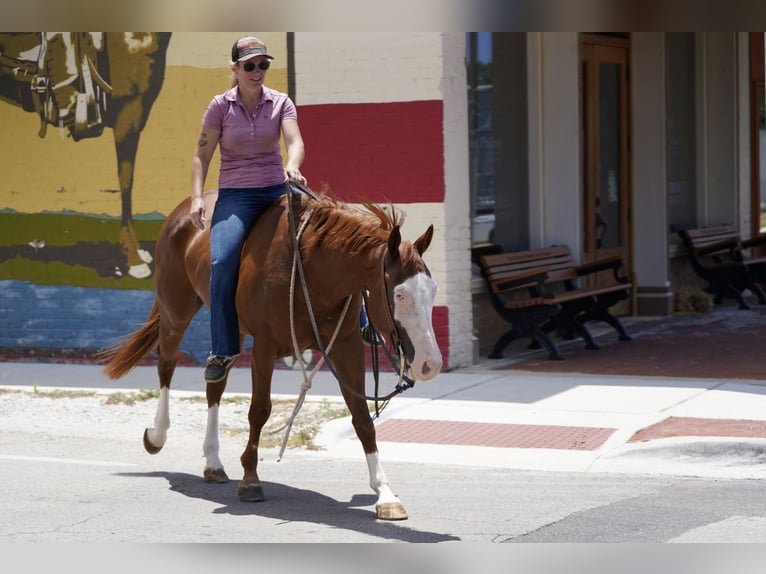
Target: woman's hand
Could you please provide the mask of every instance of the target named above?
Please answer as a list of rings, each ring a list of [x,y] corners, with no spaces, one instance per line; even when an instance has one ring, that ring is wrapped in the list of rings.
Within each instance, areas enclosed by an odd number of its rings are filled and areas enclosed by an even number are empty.
[[[304,185],[307,185],[307,181],[305,177],[301,173],[298,168],[285,167],[285,173],[287,180],[293,179]]]
[[[201,197],[199,198],[193,198],[191,204],[190,215],[192,223],[200,230],[204,229],[205,223],[205,212],[204,201]]]

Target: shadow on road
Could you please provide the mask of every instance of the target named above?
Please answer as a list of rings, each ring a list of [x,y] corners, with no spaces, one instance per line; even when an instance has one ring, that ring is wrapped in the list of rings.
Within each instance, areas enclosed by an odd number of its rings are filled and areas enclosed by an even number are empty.
[[[374,507],[376,498],[373,494],[355,495],[347,502],[339,501],[314,491],[271,482],[262,483],[267,500],[257,503],[247,503],[239,501],[236,490],[236,481],[231,480],[227,483],[205,483],[199,476],[185,473],[155,471],[143,473],[117,473],[118,476],[141,478],[163,478],[167,480],[171,491],[190,497],[209,501],[221,505],[213,512],[241,516],[254,515],[281,521],[285,523],[293,522],[314,523],[339,529],[350,530],[381,538],[403,542],[424,543],[459,541],[458,537],[448,534],[420,531],[406,526],[406,522],[387,522],[377,520],[373,510],[359,507]]]

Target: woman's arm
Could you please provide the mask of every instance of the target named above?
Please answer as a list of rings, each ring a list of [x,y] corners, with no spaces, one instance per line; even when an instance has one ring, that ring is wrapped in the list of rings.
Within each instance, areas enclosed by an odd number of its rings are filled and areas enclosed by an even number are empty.
[[[286,179],[294,179],[305,185],[307,184],[307,180],[299,171],[305,157],[305,149],[298,123],[296,119],[284,119],[281,124],[282,131],[287,152],[287,161],[285,167]]]
[[[220,131],[203,127],[201,131],[192,161],[191,174],[191,182],[192,186],[191,195],[191,206],[190,211],[193,224],[200,229],[204,229],[205,219],[205,213],[203,197],[204,186],[210,162],[220,137]]]

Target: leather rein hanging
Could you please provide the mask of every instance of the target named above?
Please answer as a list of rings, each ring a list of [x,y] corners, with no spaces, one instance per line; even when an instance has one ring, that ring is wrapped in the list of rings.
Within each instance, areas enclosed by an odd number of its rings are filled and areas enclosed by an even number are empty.
[[[294,180],[289,180],[287,184],[288,217],[294,250],[294,257],[316,342],[323,359],[339,383],[350,393],[365,400],[374,401],[376,409],[376,416],[380,414],[380,410],[385,407],[390,399],[413,386],[415,382],[404,374],[406,363],[398,332],[391,308],[391,304],[388,297],[384,265],[386,251],[385,247],[381,256],[381,266],[383,298],[386,302],[385,309],[391,327],[390,336],[393,344],[397,351],[398,357],[394,357],[385,344],[378,343],[378,333],[368,315],[374,339],[371,344],[372,350],[371,356],[375,386],[375,396],[370,396],[358,392],[347,384],[336,371],[320,337],[309,296],[300,253],[300,237],[297,230],[293,202],[293,193],[295,189],[308,195],[314,199],[318,199],[309,189]],[[383,397],[379,397],[379,371],[378,350],[381,346],[392,364],[397,369],[400,379],[393,391]],[[364,305],[367,309],[367,294],[363,292]],[[378,403],[384,403],[381,408]]]

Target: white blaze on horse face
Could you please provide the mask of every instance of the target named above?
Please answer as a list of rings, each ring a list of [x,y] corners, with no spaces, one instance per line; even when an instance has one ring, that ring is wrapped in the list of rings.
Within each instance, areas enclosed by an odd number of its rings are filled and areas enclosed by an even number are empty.
[[[440,372],[442,364],[442,356],[436,341],[432,323],[432,311],[437,288],[435,281],[425,273],[420,273],[408,279],[395,287],[393,292],[394,304],[394,318],[404,327],[414,347],[414,356],[411,366],[412,375],[416,380],[425,381],[431,380]]]

